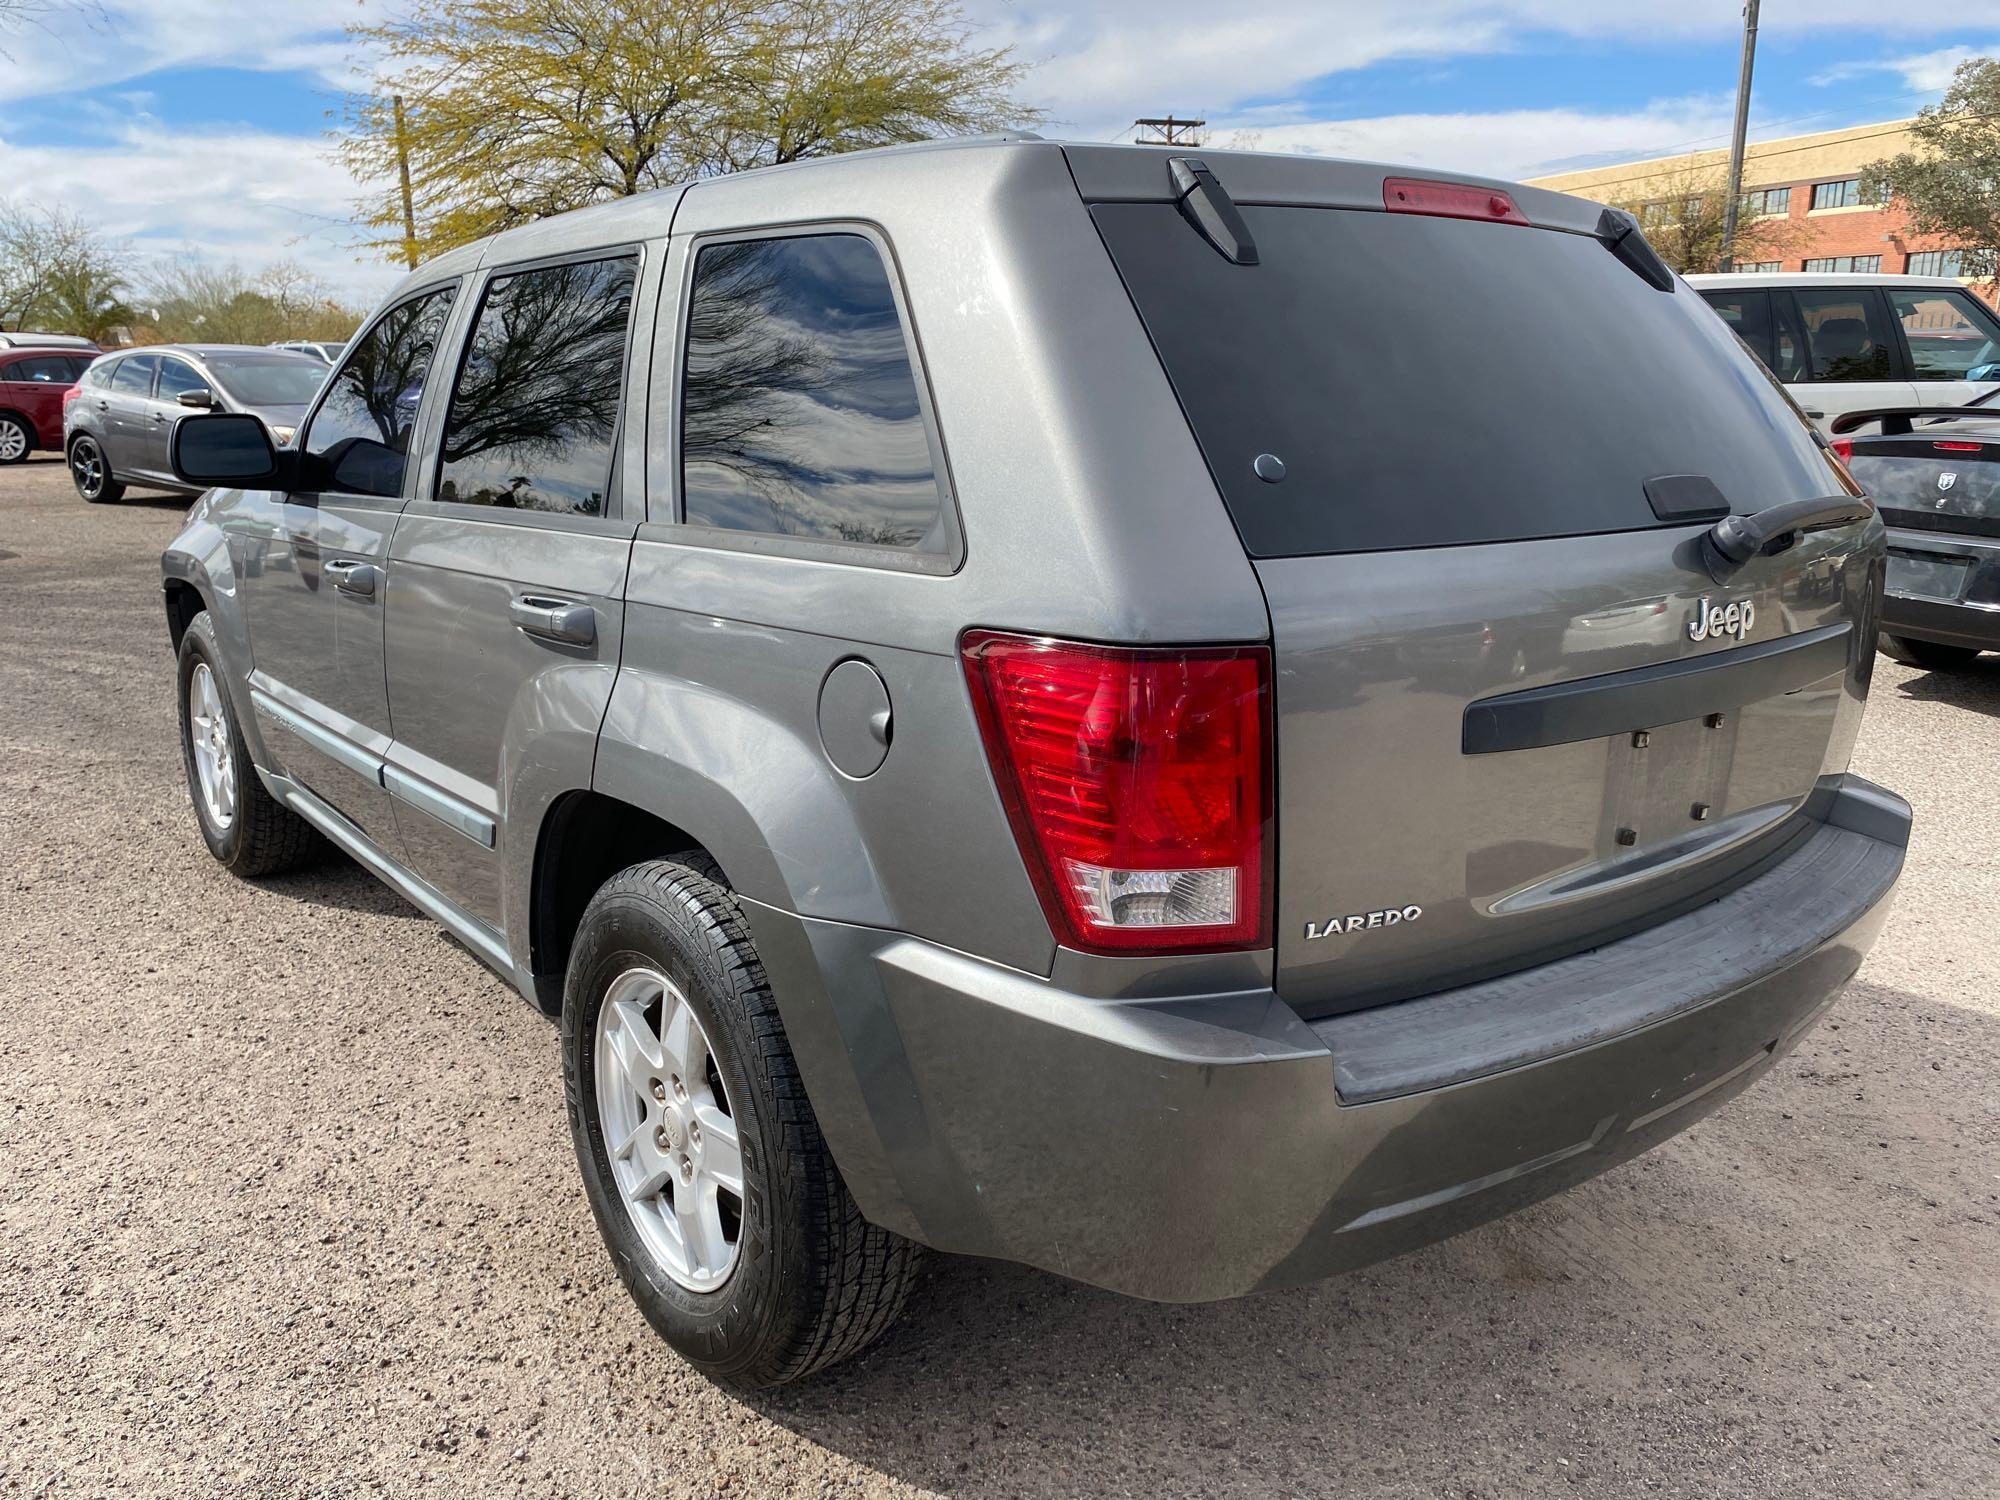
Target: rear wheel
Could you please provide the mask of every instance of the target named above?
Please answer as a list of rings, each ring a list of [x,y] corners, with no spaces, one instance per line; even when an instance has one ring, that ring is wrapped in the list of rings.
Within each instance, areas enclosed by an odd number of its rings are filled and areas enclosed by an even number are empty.
[[[1905,664],[1936,670],[1952,670],[1970,665],[1981,653],[1975,648],[1944,644],[1884,634],[1880,639],[1881,649],[1894,659]]]
[[[719,882],[684,864],[660,859],[626,869],[597,892],[582,918],[568,969],[562,1025],[566,1092],[572,1135],[593,1213],[624,1284],[661,1336],[709,1377],[748,1387],[795,1381],[866,1347],[893,1322],[919,1269],[920,1247],[864,1220],[844,1186],[809,1105],[761,964],[734,898]]]
[[[24,419],[12,413],[0,413],[0,466],[24,462],[35,446],[35,434]]]
[[[111,503],[122,499],[126,487],[112,474],[107,457],[97,439],[87,434],[73,439],[68,451],[69,469],[78,495],[88,503]]]

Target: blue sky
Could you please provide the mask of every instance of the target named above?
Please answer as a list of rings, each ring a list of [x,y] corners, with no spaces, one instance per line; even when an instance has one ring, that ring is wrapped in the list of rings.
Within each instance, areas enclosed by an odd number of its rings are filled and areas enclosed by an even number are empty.
[[[1206,0],[968,0],[983,41],[1010,44],[1033,66],[1023,93],[1053,115],[1047,133],[1094,139],[1126,139],[1136,113],[1206,116],[1214,143],[1363,156],[1512,177],[1726,143],[1737,62],[1739,0],[1243,0],[1231,7]],[[0,197],[64,204],[154,256],[189,250],[256,268],[276,258],[297,259],[355,297],[380,291],[395,273],[359,249],[349,216],[356,187],[326,151],[345,89],[365,85],[373,65],[341,33],[356,15],[394,13],[388,0],[58,0],[45,25],[0,39]],[[1903,116],[1937,97],[1957,59],[2000,50],[2000,0],[1895,9],[1875,0],[1766,0],[1753,107],[1753,137],[1793,134]]]

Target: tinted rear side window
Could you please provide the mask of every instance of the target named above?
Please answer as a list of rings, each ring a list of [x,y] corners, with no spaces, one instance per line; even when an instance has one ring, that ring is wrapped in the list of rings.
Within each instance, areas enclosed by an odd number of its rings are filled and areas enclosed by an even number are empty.
[[[1252,268],[1228,263],[1167,204],[1096,204],[1092,213],[1145,323],[1250,554],[1286,556],[1553,537],[1659,526],[1642,489],[1647,478],[1688,473],[1707,475],[1739,511],[1838,489],[1804,422],[1717,316],[1692,291],[1658,292],[1590,237],[1522,227],[1365,211],[1246,205],[1242,210],[1262,257]],[[1282,459],[1286,476],[1276,484],[1258,478],[1251,465],[1265,452]]]
[[[901,317],[882,255],[866,236],[835,233],[707,245],[697,255],[687,327],[682,442],[685,519],[693,525],[930,552],[946,550],[945,512]]]

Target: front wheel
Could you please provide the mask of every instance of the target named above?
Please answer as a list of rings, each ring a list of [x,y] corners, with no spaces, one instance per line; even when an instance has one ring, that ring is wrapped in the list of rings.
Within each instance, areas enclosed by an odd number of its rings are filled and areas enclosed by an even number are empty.
[[[569,962],[562,1022],[566,1095],[572,1135],[591,1208],[621,1278],[654,1328],[686,1359],[713,1379],[755,1388],[795,1381],[865,1348],[892,1323],[919,1269],[920,1247],[865,1220],[848,1193],[814,1118],[758,957],[734,898],[718,881],[686,864],[662,860],[633,866],[606,883],[585,910]]]
[[[316,829],[274,799],[258,777],[229,703],[209,613],[204,610],[192,621],[182,636],[178,665],[180,728],[185,773],[202,838],[213,856],[238,876],[259,877],[297,868],[325,854],[326,847]]]
[[[1903,664],[1935,670],[1952,670],[1968,666],[1982,653],[1975,648],[1945,644],[1885,634],[1880,639],[1882,651]]]
[[[86,435],[73,439],[68,451],[69,467],[73,483],[78,495],[88,503],[114,503],[123,497],[126,488],[113,474],[104,451],[96,438]]]

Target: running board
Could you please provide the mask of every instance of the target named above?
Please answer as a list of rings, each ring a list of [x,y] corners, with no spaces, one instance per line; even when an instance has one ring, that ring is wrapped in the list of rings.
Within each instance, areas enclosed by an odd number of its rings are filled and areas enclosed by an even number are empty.
[[[256,772],[273,798],[301,817],[382,882],[446,928],[449,933],[517,989],[521,990],[514,964],[502,939],[484,924],[456,907],[439,893],[389,859],[367,837],[325,803],[296,782],[258,767]]]

